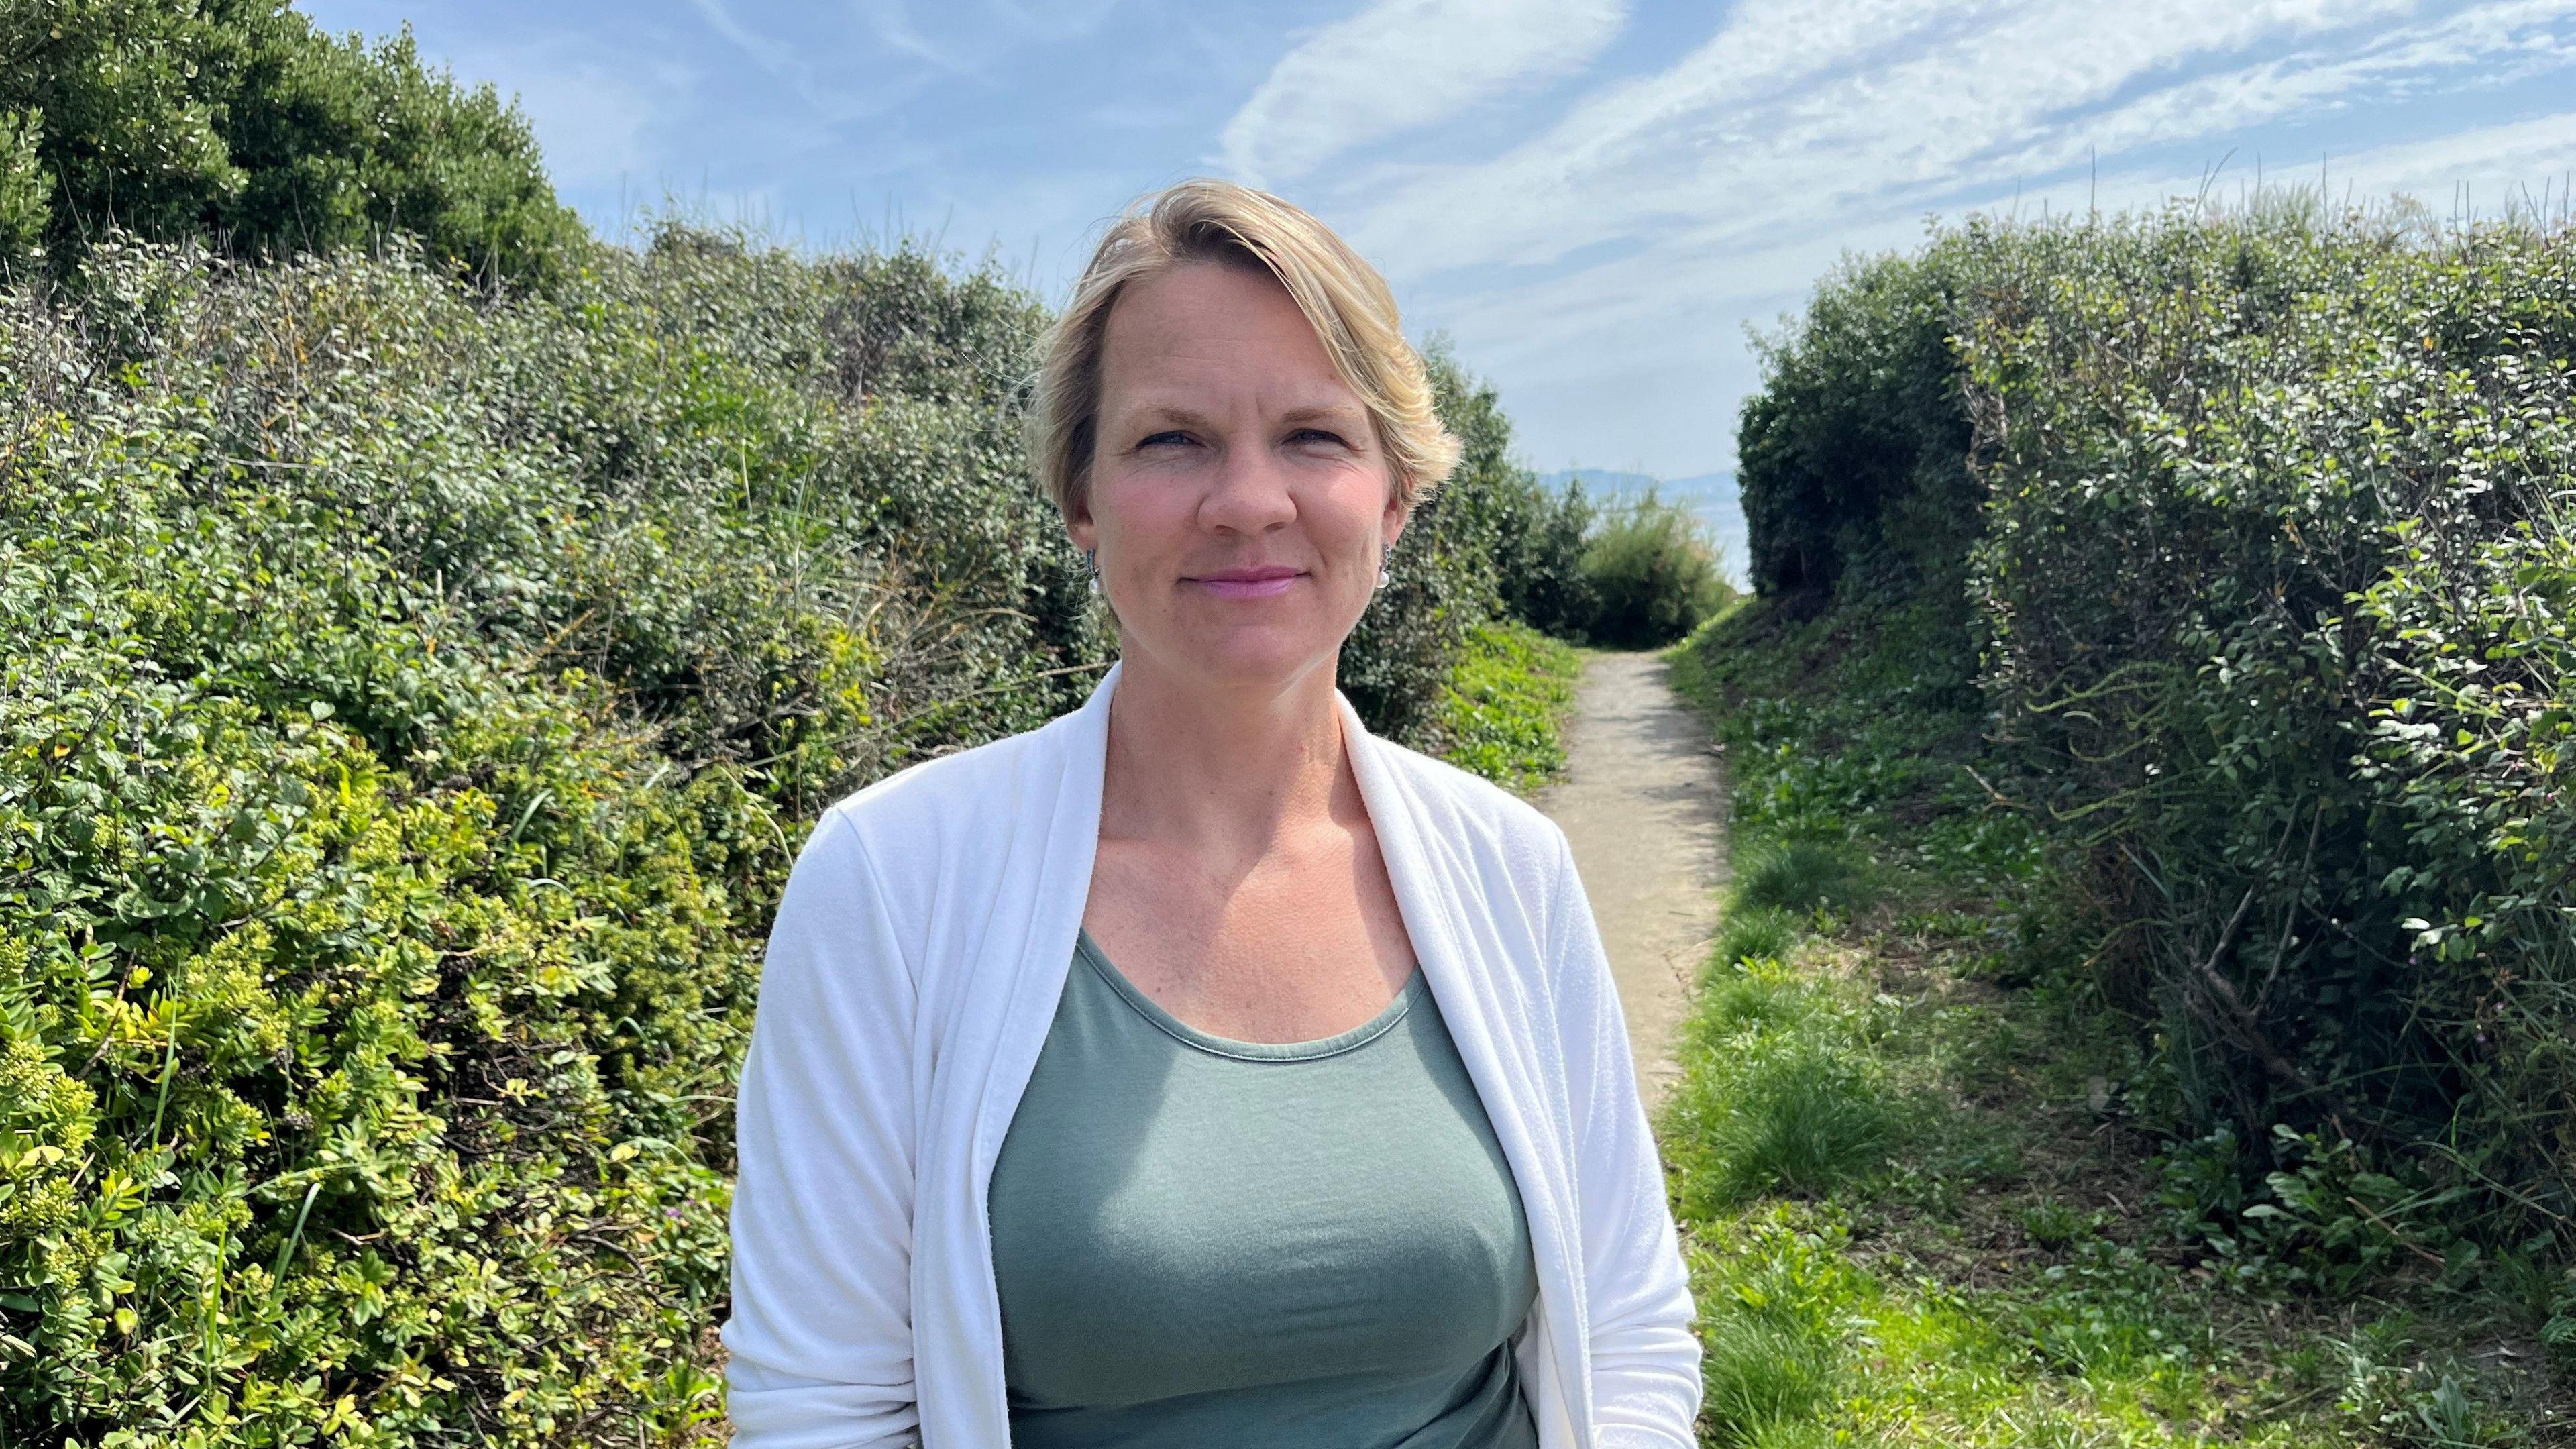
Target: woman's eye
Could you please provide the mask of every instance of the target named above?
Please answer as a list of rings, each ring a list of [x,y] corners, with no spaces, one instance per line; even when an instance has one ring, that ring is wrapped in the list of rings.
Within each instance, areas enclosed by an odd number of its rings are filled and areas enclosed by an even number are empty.
[[[1140,449],[1184,443],[1188,441],[1187,434],[1177,431],[1166,431],[1147,436],[1135,445]]]
[[[1305,428],[1291,434],[1290,441],[1297,444],[1322,443],[1338,446],[1347,446],[1346,441],[1338,434],[1325,429],[1313,428]]]

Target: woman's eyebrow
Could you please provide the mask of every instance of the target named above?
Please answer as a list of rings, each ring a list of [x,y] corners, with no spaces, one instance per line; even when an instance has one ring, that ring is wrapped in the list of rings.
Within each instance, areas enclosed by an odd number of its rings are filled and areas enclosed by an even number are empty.
[[[1212,420],[1203,414],[1178,404],[1147,400],[1122,410],[1119,420],[1123,426],[1132,428],[1150,423],[1169,424],[1205,430],[1213,426]]]
[[[1330,422],[1348,425],[1363,412],[1354,405],[1334,403],[1305,405],[1287,410],[1281,417],[1281,423],[1292,425],[1319,422]]]
[[[1134,403],[1120,411],[1117,421],[1122,430],[1157,423],[1211,431],[1218,426],[1211,417],[1181,404],[1151,400]],[[1292,426],[1323,422],[1349,426],[1362,416],[1364,410],[1348,403],[1314,403],[1291,407],[1278,416],[1280,425]]]

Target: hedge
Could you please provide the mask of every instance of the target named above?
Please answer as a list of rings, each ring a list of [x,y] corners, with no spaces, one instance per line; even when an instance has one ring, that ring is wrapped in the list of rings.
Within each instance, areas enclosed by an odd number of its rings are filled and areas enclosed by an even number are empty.
[[[910,249],[817,258],[676,226],[639,251],[590,246],[544,290],[504,295],[463,285],[413,247],[248,266],[188,245],[103,241],[57,284],[23,279],[0,300],[0,1442],[106,1446],[670,1442],[722,1412],[707,1332],[723,1309],[731,1077],[751,1015],[759,939],[805,825],[828,800],[905,763],[1033,725],[1081,699],[1109,657],[1077,557],[1023,471],[1013,408],[1044,309],[1005,280]],[[1499,604],[1492,548],[1522,515],[1493,399],[1444,362],[1444,402],[1487,446],[1406,544],[1347,670],[1378,727],[1434,746],[1457,650]]]
[[[1746,413],[1748,512],[1774,594],[1837,559],[1836,588],[1961,590],[1972,608],[1949,647],[1977,663],[2005,791],[2046,828],[2072,895],[2093,921],[2089,981],[2141,1021],[2171,1130],[2233,1144],[2258,1184],[2275,1144],[2352,1143],[2346,1161],[2410,1205],[2467,1200],[2491,1244],[2561,1233],[2576,1210],[2576,826],[2567,786],[2576,763],[2570,607],[2576,600],[2576,229],[2523,219],[2441,226],[2407,205],[2335,213],[2295,195],[2244,208],[1944,229],[1917,255],[1856,263],[1773,348],[1773,386]],[[1831,488],[1800,459],[1856,409],[1889,404],[1866,487]]]

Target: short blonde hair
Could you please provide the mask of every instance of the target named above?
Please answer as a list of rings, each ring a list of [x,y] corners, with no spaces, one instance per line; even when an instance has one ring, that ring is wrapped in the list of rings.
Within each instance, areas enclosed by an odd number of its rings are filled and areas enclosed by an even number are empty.
[[[1192,261],[1257,266],[1279,281],[1315,330],[1340,378],[1364,403],[1392,467],[1396,499],[1409,509],[1444,481],[1457,464],[1461,446],[1437,418],[1422,356],[1404,338],[1397,306],[1383,277],[1319,220],[1276,196],[1222,180],[1193,178],[1138,201],[1105,234],[1069,300],[1046,334],[1027,424],[1029,449],[1041,487],[1069,518],[1085,507],[1097,437],[1105,327],[1117,299],[1128,286]]]

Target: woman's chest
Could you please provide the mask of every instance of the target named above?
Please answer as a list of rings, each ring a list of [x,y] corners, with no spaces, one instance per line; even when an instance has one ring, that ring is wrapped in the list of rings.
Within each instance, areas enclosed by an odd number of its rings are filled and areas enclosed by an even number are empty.
[[[1185,1021],[1221,1035],[1247,1040],[1296,1041],[1329,1035],[1366,1020],[1384,1007],[1416,964],[1416,953],[1387,874],[1372,843],[1325,830],[1296,845],[1247,861],[1217,861],[1156,844],[1103,841],[1094,862],[1084,924],[1141,990]]]
[[[1280,1046],[1186,1040],[1080,960],[994,1169],[988,1202],[1013,1398],[1028,1405],[1117,1404],[1355,1374],[1431,1384],[1472,1369],[1518,1328],[1536,1293],[1531,1244],[1520,1195],[1486,1116],[1419,980],[1388,1011],[1344,1038]]]

